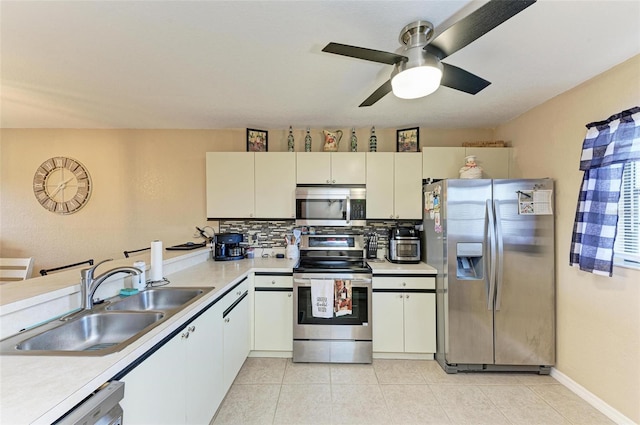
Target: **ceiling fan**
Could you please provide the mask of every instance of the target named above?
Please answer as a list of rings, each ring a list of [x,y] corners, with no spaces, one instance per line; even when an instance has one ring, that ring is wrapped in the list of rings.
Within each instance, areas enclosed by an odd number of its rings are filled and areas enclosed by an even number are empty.
[[[488,86],[490,82],[458,67],[440,61],[464,47],[533,4],[537,0],[492,0],[457,22],[433,39],[433,25],[427,21],[419,20],[404,27],[400,33],[399,40],[404,46],[403,55],[365,48],[330,42],[322,51],[385,64],[394,65],[390,78],[363,102],[360,107],[371,106],[391,91],[399,98],[410,99],[422,97],[432,93],[441,85],[475,95]]]

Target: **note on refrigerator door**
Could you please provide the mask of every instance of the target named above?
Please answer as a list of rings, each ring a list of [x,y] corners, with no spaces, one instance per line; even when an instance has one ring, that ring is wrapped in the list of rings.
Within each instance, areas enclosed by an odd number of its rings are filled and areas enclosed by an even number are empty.
[[[531,190],[529,191],[518,191],[518,213],[521,215],[553,215],[552,204],[552,200],[553,190]]]

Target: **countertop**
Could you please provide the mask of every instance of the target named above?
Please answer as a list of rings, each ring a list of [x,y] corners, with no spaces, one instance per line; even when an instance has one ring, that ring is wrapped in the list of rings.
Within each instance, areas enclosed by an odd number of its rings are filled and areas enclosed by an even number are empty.
[[[229,288],[251,272],[268,272],[291,273],[297,260],[267,258],[258,258],[225,262],[204,261],[183,270],[167,275],[171,287],[198,286],[215,288],[204,297],[179,312],[119,352],[100,357],[24,356],[0,355],[0,424],[50,424],[72,408],[105,382],[111,379],[157,343],[177,329],[186,321],[223,294]],[[423,263],[412,265],[371,262],[374,274],[406,273],[411,274],[435,274],[435,269]],[[28,299],[19,301],[16,290],[11,289],[11,305],[28,304]],[[25,289],[23,297],[46,298],[45,292],[33,294],[33,290]],[[70,290],[56,283],[50,289],[54,292]]]
[[[369,260],[368,263],[372,269],[373,275],[386,274],[410,274],[423,275],[427,274],[436,276],[437,270],[431,266],[422,262],[415,264],[406,264],[392,263],[386,260],[377,260],[373,261]]]

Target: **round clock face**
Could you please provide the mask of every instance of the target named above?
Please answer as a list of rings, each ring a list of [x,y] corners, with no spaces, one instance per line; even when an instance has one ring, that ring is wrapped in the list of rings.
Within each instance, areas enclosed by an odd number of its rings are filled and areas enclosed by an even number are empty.
[[[85,167],[79,161],[65,157],[55,157],[47,160],[40,165],[36,171],[33,181],[33,189],[37,200],[43,207],[52,212],[60,214],[71,214],[79,210],[88,202],[92,187],[90,176]]]

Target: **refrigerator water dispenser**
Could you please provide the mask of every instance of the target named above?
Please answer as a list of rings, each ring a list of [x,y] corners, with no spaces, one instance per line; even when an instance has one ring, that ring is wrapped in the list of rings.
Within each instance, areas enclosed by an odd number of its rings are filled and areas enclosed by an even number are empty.
[[[479,280],[484,278],[483,271],[483,244],[479,242],[457,243],[456,247],[457,267],[457,279],[462,280]]]

